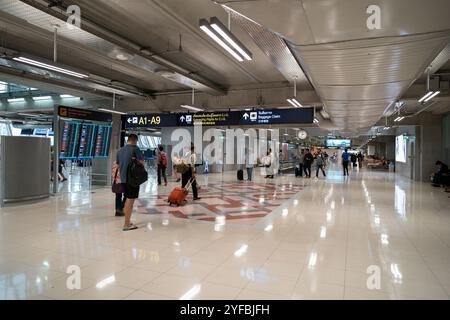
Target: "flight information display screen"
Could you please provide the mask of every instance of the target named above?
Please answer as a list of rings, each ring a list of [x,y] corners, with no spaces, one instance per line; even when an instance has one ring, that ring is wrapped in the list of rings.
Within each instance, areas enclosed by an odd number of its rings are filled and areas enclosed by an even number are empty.
[[[108,157],[111,137],[111,125],[103,125],[92,123],[85,123],[70,121],[63,121],[60,154],[60,159],[82,159],[103,158]]]
[[[94,124],[92,124],[84,123],[80,125],[80,134],[78,150],[78,157],[79,159],[88,158],[92,158],[93,147],[94,143],[94,138],[96,129],[96,125]]]
[[[327,139],[326,142],[326,147],[331,148],[350,148],[351,146],[351,140],[349,139]]]
[[[97,158],[104,158],[108,157],[109,151],[110,142],[111,134],[111,126],[109,126],[99,125],[97,128],[97,132],[95,146],[95,150],[94,157]]]
[[[62,131],[62,138],[60,150],[60,159],[77,159],[77,152],[76,154],[77,149],[79,132],[80,123],[73,122],[69,121],[64,121]]]

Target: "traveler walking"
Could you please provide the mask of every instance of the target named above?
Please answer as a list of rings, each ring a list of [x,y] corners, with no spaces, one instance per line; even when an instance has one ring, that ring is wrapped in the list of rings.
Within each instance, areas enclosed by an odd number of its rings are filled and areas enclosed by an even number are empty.
[[[305,150],[303,149],[301,149],[301,151],[299,155],[299,176],[302,177],[303,177],[304,163],[305,154]]]
[[[326,174],[324,170],[324,157],[322,153],[320,152],[319,152],[316,157],[316,178],[318,178],[319,170],[321,170],[323,174],[324,177],[326,177]]]
[[[306,149],[306,153],[304,157],[304,169],[305,175],[307,178],[311,178],[311,166],[314,159],[313,155],[311,154],[309,149]]]
[[[157,172],[157,179],[158,185],[161,185],[161,176],[164,180],[165,186],[167,186],[166,167],[167,169],[168,161],[167,155],[164,151],[164,148],[160,144],[159,149],[158,155]]]
[[[120,179],[120,168],[116,161],[114,162],[112,166],[112,192],[115,193],[115,216],[124,216],[124,211],[123,213],[124,206],[126,199],[124,193],[125,191]]]
[[[135,164],[143,166],[144,160],[141,151],[137,145],[138,139],[137,135],[133,134],[130,134],[126,145],[121,148],[118,152],[116,161],[119,166],[120,180],[124,188],[124,194],[126,199],[124,204],[123,211],[125,218],[123,231],[127,231],[137,229],[137,226],[131,223],[131,217],[135,200],[139,197],[139,186],[136,186],[132,180],[132,176],[130,175],[133,162],[138,162]]]
[[[192,186],[193,194],[193,200],[199,200],[202,198],[198,197],[198,192],[196,178],[196,168],[195,170],[196,159],[195,148],[192,144],[190,153],[187,153],[183,160],[184,163],[188,165],[189,169],[182,173],[182,188],[183,188],[188,184],[191,179],[193,179],[191,186]]]
[[[344,149],[346,150],[342,153],[342,161],[344,176],[349,176],[348,169],[350,154],[348,153],[348,149]]]

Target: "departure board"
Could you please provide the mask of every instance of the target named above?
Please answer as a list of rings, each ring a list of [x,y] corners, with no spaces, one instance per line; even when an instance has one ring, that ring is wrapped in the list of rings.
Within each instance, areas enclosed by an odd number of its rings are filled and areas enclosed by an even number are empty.
[[[77,155],[78,148],[77,150],[78,143],[79,131],[80,123],[73,122],[69,121],[63,121],[62,135],[60,153],[60,159],[76,159],[78,154]]]
[[[104,158],[108,157],[109,151],[110,142],[111,134],[111,126],[99,125],[97,127],[97,132],[95,146],[95,150],[94,157],[97,158]]]
[[[94,139],[95,137],[96,129],[97,125],[88,123],[84,123],[80,125],[80,134],[78,150],[78,158],[81,159],[92,158],[93,154]]]
[[[62,121],[62,134],[60,152],[60,159],[81,159],[104,158],[108,157],[111,137],[111,125],[103,125],[87,122]]]

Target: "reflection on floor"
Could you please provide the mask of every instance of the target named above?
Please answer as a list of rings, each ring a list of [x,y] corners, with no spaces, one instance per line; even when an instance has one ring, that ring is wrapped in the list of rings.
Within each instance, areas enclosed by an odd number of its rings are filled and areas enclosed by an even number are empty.
[[[265,183],[265,184],[250,182],[245,182],[239,183],[217,183],[209,184],[200,188],[201,201],[192,202],[192,196],[188,196],[186,205],[168,208],[168,194],[162,192],[157,195],[145,195],[138,200],[137,207],[137,212],[151,214],[161,214],[168,213],[177,217],[187,219],[195,219],[205,221],[212,221],[236,223],[241,223],[252,224],[269,214],[302,189],[302,187],[292,183],[284,184]]]
[[[135,214],[133,218],[141,229],[122,233],[123,218],[114,217],[112,207],[114,199],[109,188],[63,193],[57,197],[35,204],[0,209],[0,299],[299,299],[450,299],[450,227],[449,198],[442,190],[400,178],[393,173],[353,169],[348,179],[331,168],[326,178],[314,179],[297,178],[287,175],[268,180],[258,176],[254,184],[236,181],[236,172],[199,176],[203,199],[197,204],[180,208],[157,205],[176,184],[172,182],[166,187],[158,187],[153,179],[143,186],[140,211],[159,214]],[[266,215],[251,219],[220,219],[224,213],[230,217],[245,203],[258,206]],[[79,266],[81,273],[81,290],[67,288],[67,266]],[[179,219],[170,210],[179,210],[190,219]],[[271,197],[276,189],[277,195],[275,202]],[[199,217],[215,221],[200,221]],[[226,208],[231,202],[235,208]],[[201,217],[195,213],[207,213]],[[259,202],[260,194],[265,199]]]

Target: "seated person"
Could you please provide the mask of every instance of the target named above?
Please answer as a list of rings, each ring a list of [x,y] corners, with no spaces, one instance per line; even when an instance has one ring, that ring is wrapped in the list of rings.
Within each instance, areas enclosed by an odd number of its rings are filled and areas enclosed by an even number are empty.
[[[448,166],[441,161],[439,160],[435,163],[438,167],[438,171],[434,174],[432,182],[433,186],[437,186],[439,187],[442,185],[448,184],[448,177],[450,172]]]

